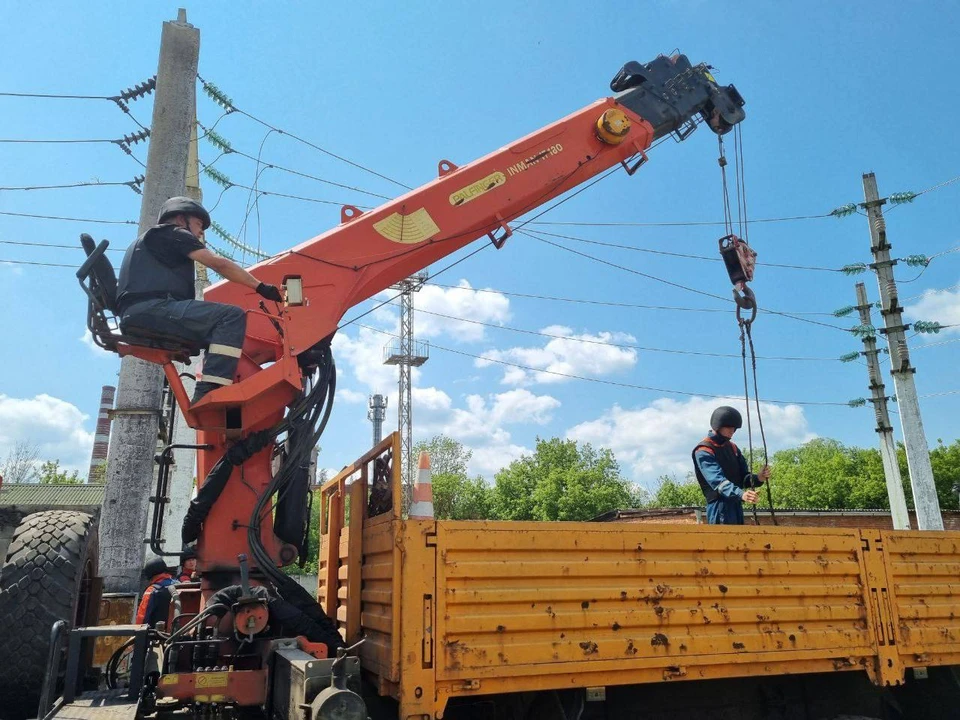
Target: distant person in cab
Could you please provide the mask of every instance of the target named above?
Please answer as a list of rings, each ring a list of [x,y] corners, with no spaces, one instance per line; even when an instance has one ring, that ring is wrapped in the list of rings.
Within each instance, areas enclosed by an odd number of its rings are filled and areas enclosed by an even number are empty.
[[[751,474],[744,456],[732,440],[733,434],[743,426],[740,412],[728,405],[717,408],[712,414],[710,422],[711,432],[694,447],[692,454],[695,473],[706,502],[708,524],[744,525],[743,502],[756,504],[759,496],[755,488],[770,478],[770,469],[767,465],[757,474]]]
[[[178,583],[184,583],[193,581],[197,571],[197,554],[195,549],[188,547],[181,552],[181,565],[176,579]]]
[[[208,251],[202,242],[205,230],[212,224],[209,214],[201,204],[187,197],[172,197],[161,206],[157,224],[134,241],[126,250],[118,278],[117,302],[121,330],[136,335],[139,328],[205,346],[206,352],[201,379],[197,382],[192,402],[196,402],[216,388],[233,384],[245,336],[246,316],[242,309],[234,305],[196,300],[194,262],[204,265],[228,280],[246,286],[268,300],[283,302],[282,295],[276,286],[262,283],[234,262]]]

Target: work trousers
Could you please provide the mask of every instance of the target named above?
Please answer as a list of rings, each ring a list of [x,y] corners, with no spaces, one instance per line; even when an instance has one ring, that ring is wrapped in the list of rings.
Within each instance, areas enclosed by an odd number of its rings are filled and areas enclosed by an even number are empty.
[[[128,307],[122,315],[120,323],[122,331],[136,334],[138,327],[205,346],[207,351],[202,370],[202,382],[217,385],[231,385],[234,381],[245,335],[246,315],[242,309],[233,305],[193,300],[177,300],[168,298],[146,300]]]

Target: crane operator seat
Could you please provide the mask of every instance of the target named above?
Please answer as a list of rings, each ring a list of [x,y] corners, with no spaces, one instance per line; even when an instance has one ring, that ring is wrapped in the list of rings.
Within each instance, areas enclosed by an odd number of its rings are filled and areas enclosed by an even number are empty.
[[[76,273],[78,280],[88,298],[87,326],[96,345],[111,352],[117,352],[120,344],[145,347],[169,352],[173,360],[188,362],[190,357],[198,355],[204,346],[178,337],[162,334],[150,329],[137,327],[126,322],[121,329],[117,309],[117,278],[114,268],[105,254],[110,242],[102,240],[98,245],[89,234],[83,233],[80,238],[82,246],[88,258]]]

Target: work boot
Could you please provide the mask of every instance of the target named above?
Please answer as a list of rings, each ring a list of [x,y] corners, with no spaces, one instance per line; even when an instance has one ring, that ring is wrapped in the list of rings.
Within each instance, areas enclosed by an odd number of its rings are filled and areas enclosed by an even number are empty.
[[[205,396],[210,392],[222,386],[215,383],[201,381],[196,383],[193,397],[191,401],[191,405],[195,405]]]

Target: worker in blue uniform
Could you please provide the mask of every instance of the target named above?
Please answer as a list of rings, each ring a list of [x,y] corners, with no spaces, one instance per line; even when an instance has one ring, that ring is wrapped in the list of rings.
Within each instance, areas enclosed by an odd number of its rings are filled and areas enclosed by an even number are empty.
[[[195,386],[194,403],[214,389],[234,383],[245,335],[246,315],[242,309],[234,305],[199,301],[195,295],[194,262],[201,263],[226,279],[250,288],[266,299],[281,303],[283,299],[278,287],[261,282],[240,266],[228,259],[210,252],[202,242],[205,230],[211,225],[210,215],[201,204],[187,197],[173,197],[162,204],[157,223],[128,247],[119,273],[117,299],[121,331],[135,335],[138,329],[163,334],[202,346],[207,350],[201,377]]]
[[[742,427],[742,416],[736,409],[728,406],[721,406],[713,412],[710,420],[711,432],[694,447],[692,454],[695,473],[707,504],[707,520],[709,524],[743,525],[744,521],[743,502],[754,504],[760,499],[755,488],[770,478],[770,469],[767,465],[757,474],[752,474],[742,453],[732,440],[736,430]]]

